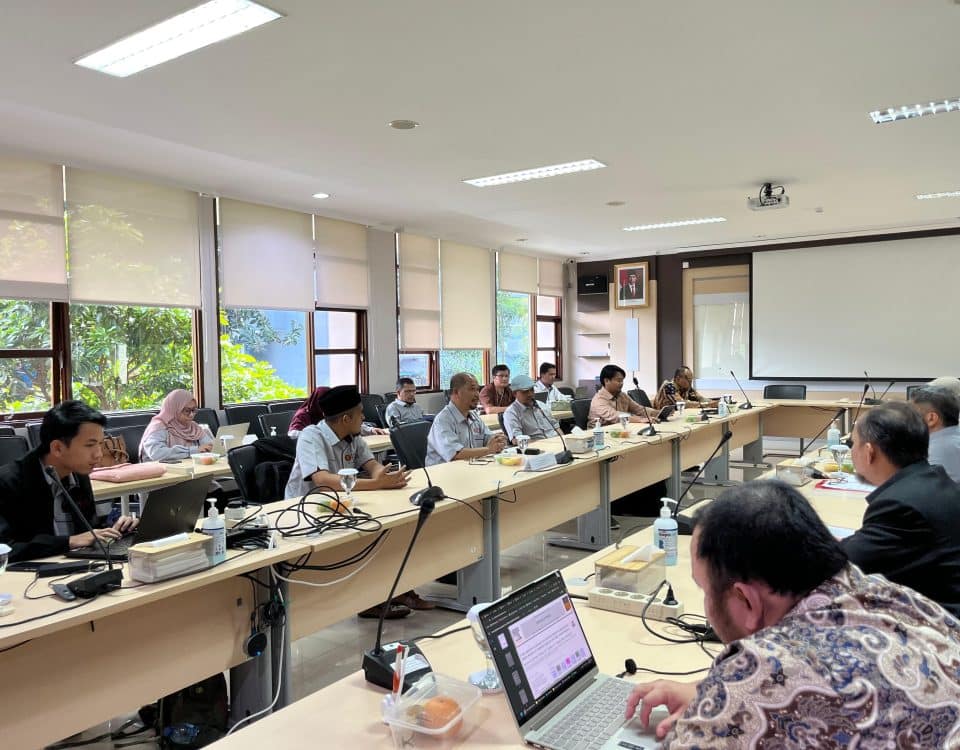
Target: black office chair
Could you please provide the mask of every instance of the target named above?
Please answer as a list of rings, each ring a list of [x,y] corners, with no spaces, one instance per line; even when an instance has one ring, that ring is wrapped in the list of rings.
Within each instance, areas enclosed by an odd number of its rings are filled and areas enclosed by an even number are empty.
[[[271,430],[275,428],[275,436],[281,436],[287,434],[293,415],[297,412],[293,411],[288,411],[268,413],[259,415],[258,419],[261,431],[264,436],[271,436]]]
[[[376,410],[379,424],[384,427],[389,427],[387,420],[386,412],[387,404],[380,404],[376,406]]]
[[[535,399],[544,403],[547,403],[549,394],[546,392],[536,392],[533,394]]]
[[[570,404],[576,426],[582,429],[587,429],[589,412],[592,399],[582,398],[584,399],[574,399]]]
[[[640,389],[630,389],[627,395],[633,400],[643,406],[648,408],[652,408],[652,404],[648,396],[644,390]]]
[[[146,424],[128,426],[120,429],[118,433],[123,439],[130,463],[136,463],[140,462],[139,451],[140,444],[147,426]]]
[[[388,392],[383,394],[384,399],[384,403],[388,405],[390,403],[396,399],[396,392]]]
[[[303,404],[305,399],[284,399],[267,403],[267,408],[269,413],[279,413],[289,411],[295,411]]]
[[[507,439],[508,444],[510,445],[511,439],[505,427],[504,412],[499,412],[497,415],[500,429],[503,434]]]
[[[228,451],[227,459],[241,496],[245,503],[265,503],[283,499],[285,487],[289,478],[295,457],[295,440],[284,437],[237,447]]]
[[[575,389],[568,386],[556,386],[559,392],[572,398],[576,397],[576,393]]]
[[[16,436],[15,428],[11,427],[3,426],[0,429],[0,436]]]
[[[33,422],[26,425],[28,444],[31,450],[40,446],[40,436],[41,422]]]
[[[392,443],[401,463],[405,465],[407,469],[415,469],[424,468],[427,450],[427,439],[431,426],[431,422],[422,421],[403,424],[389,430]]]
[[[360,394],[364,421],[373,424],[378,427],[386,427],[387,425],[381,423],[377,410],[377,405],[384,405],[384,400],[382,396],[378,394]]]
[[[264,437],[258,419],[260,415],[268,413],[268,406],[264,403],[235,405],[223,407],[227,424],[236,424],[244,422],[248,422],[250,426],[250,431],[260,437]]]
[[[30,450],[27,439],[21,436],[4,436],[0,437],[0,465],[4,465],[12,462],[26,455]]]
[[[139,413],[127,413],[109,414],[105,415],[107,422],[104,429],[121,429],[132,426],[146,426],[158,412],[141,412]]]
[[[214,409],[206,408],[199,408],[194,417],[195,421],[200,424],[205,425],[210,429],[211,434],[215,436],[220,426],[218,414]]]
[[[805,400],[806,396],[807,386],[800,384],[777,384],[764,386],[763,395],[763,399],[776,399]]]
[[[925,387],[925,384],[917,384],[913,385],[908,385],[906,388],[906,400],[908,401],[912,400],[914,394],[919,390]]]

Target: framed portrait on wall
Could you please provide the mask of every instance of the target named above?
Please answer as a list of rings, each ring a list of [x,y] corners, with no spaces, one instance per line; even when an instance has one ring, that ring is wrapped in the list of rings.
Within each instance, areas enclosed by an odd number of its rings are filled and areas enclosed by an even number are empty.
[[[649,263],[645,261],[626,264],[619,264],[614,266],[614,278],[616,286],[616,309],[643,307],[648,307]]]

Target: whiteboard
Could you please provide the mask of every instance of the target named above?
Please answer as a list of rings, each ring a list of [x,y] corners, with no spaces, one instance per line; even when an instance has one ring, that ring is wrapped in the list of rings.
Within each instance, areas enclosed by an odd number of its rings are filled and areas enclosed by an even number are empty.
[[[960,375],[960,235],[757,252],[752,258],[751,378],[863,379],[865,369],[873,380],[924,380],[943,375]]]

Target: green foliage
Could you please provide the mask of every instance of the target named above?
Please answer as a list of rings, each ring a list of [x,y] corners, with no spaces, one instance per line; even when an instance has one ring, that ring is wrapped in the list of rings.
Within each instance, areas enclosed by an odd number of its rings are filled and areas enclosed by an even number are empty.
[[[230,340],[243,346],[246,351],[258,356],[263,354],[270,343],[276,343],[286,347],[298,344],[303,331],[303,327],[291,322],[288,332],[284,333],[276,330],[270,323],[266,315],[261,310],[232,308],[221,311],[221,322],[226,324],[222,328],[228,331]]]
[[[236,403],[250,401],[282,399],[306,396],[306,389],[288,384],[277,375],[272,365],[245,352],[241,344],[233,343],[228,335],[223,335],[220,342],[221,360],[221,385],[224,403]]]
[[[46,358],[27,358],[7,359],[0,359],[0,411],[14,413],[46,410],[52,405],[52,362]],[[13,300],[0,302],[0,349],[44,349],[50,347],[50,307],[48,303]]]
[[[483,350],[440,350],[440,390],[448,390],[450,380],[453,375],[460,372],[467,372],[473,374],[481,384],[486,382],[486,375],[483,371]]]
[[[519,374],[532,375],[531,357],[532,342],[531,331],[531,295],[511,292],[497,291],[497,363],[504,363],[510,368],[511,376]]]

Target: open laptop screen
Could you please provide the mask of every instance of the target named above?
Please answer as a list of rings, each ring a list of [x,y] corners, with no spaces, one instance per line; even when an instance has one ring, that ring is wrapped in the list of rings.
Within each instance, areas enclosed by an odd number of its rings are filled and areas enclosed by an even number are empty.
[[[481,611],[479,618],[517,722],[520,728],[597,665],[559,571],[555,571],[513,592]]]

